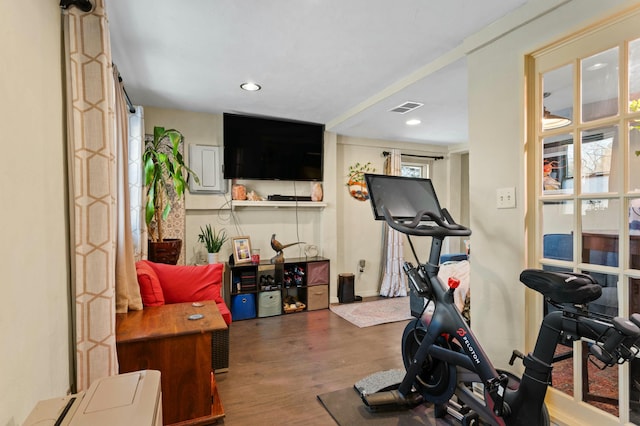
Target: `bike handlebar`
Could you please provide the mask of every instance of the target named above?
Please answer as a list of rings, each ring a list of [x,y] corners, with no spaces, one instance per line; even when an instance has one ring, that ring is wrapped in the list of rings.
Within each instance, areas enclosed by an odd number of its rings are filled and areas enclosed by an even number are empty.
[[[441,212],[447,222],[444,221],[441,216],[433,212],[426,210],[420,210],[411,221],[406,222],[402,222],[394,218],[384,204],[381,209],[385,219],[389,226],[407,235],[440,237],[455,236],[467,236],[471,235],[471,230],[464,226],[456,223],[445,208]],[[436,226],[421,224],[424,220],[435,222]]]
[[[590,349],[590,353],[603,363],[610,365],[617,363],[619,358],[628,359],[634,353],[628,353],[640,336],[640,328],[633,321],[618,317],[611,319],[614,329],[606,339],[602,345],[596,344],[591,345]]]

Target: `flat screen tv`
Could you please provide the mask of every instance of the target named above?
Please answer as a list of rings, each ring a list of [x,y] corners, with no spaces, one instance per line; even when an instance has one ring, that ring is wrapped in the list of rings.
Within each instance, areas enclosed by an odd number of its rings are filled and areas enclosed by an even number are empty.
[[[324,125],[315,123],[224,113],[223,118],[224,158],[224,179],[259,179],[309,181],[321,181],[323,177],[323,155]]]

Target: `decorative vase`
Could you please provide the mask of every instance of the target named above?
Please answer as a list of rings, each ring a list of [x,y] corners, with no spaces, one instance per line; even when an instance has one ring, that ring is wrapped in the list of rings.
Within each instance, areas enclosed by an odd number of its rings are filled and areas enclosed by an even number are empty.
[[[154,242],[149,240],[148,245],[148,258],[151,262],[170,264],[176,265],[181,254],[182,239],[165,239],[161,242]]]
[[[323,200],[323,191],[322,184],[317,182],[313,183],[312,182],[311,195],[311,200],[314,201],[318,202]]]
[[[208,253],[208,263],[211,264],[220,263],[219,258],[219,252],[214,252],[216,253]]]

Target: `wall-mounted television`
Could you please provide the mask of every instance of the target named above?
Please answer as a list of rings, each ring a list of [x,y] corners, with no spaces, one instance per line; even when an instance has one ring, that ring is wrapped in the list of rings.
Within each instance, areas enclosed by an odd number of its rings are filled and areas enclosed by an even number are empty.
[[[309,181],[321,181],[323,177],[323,156],[324,124],[295,121],[273,118],[225,113],[223,117],[224,161],[224,179],[259,179]]]

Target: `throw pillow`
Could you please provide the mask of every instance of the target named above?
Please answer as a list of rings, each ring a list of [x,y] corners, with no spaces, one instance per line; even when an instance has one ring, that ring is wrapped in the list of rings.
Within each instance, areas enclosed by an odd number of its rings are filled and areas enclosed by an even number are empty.
[[[154,270],[150,265],[148,261],[142,261],[136,262],[136,266],[137,278],[144,307],[145,306],[160,306],[165,304],[165,300],[162,288],[158,277]]]
[[[206,265],[172,265],[157,263],[151,263],[161,283],[166,304],[174,303],[191,302],[209,300],[213,300],[217,303],[224,303],[221,293],[223,267],[222,263]]]

